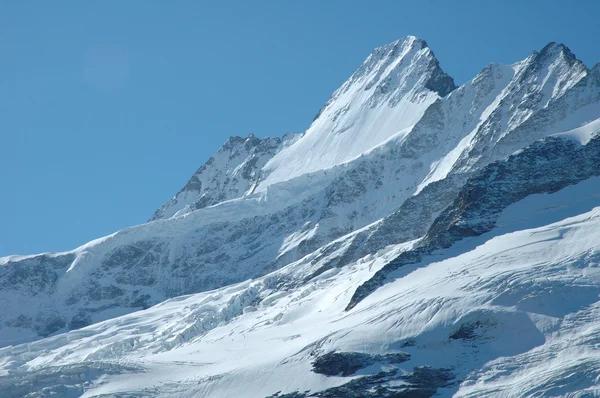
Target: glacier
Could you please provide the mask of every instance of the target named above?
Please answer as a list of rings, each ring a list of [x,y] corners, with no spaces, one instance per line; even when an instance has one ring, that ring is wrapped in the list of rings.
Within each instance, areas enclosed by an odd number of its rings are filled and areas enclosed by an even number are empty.
[[[599,306],[600,140],[600,63],[589,69],[564,45],[553,42],[513,65],[491,64],[459,88],[445,72],[426,42],[411,35],[374,50],[346,82],[333,94],[304,133],[288,133],[281,138],[231,137],[147,223],[125,229],[67,252],[5,257],[0,262],[0,397],[83,396],[279,397],[600,396]]]

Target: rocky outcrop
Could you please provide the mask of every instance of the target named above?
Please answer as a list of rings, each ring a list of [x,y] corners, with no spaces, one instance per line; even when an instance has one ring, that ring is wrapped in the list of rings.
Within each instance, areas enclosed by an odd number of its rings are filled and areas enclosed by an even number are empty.
[[[462,188],[453,203],[438,216],[424,237],[416,247],[403,253],[376,273],[370,280],[359,286],[348,305],[347,310],[354,308],[359,302],[382,285],[389,282],[394,271],[408,264],[414,264],[424,261],[425,257],[437,250],[448,248],[460,240],[481,235],[494,229],[496,221],[503,210],[512,204],[534,194],[551,193],[594,176],[600,175],[600,137],[595,136],[585,146],[567,138],[549,137],[509,157],[504,161],[498,161],[487,166],[470,178]]]
[[[299,138],[302,134],[294,133],[288,133],[282,138],[269,138],[261,139],[251,134],[244,138],[238,136],[230,137],[214,156],[197,170],[180,192],[158,209],[149,221],[153,221],[187,213],[250,193],[259,179],[261,170],[270,158]]]
[[[313,372],[329,376],[349,376],[357,372],[358,370],[363,369],[376,363],[393,364],[399,364],[410,360],[410,355],[406,353],[397,353],[377,355],[353,352],[331,352],[317,357],[313,363]]]
[[[416,367],[409,375],[397,370],[384,371],[375,374],[356,378],[343,385],[316,392],[297,392],[285,394],[277,393],[266,398],[306,398],[310,397],[363,398],[428,398],[434,396],[439,388],[449,387],[455,378],[450,369],[438,369],[426,366]]]

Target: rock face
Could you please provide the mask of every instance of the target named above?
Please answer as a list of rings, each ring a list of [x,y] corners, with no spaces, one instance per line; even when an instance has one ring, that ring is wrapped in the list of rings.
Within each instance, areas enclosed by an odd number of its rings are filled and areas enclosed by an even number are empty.
[[[380,270],[373,277],[358,288],[347,308],[351,309],[366,296],[385,283],[394,272],[403,266],[422,262],[426,256],[437,250],[448,248],[460,240],[481,235],[494,229],[501,212],[509,206],[531,195],[545,193],[552,193],[600,174],[600,134],[584,145],[561,137],[549,137],[532,145],[502,161],[494,162],[473,175],[460,190],[455,200],[435,220],[421,241],[412,249],[403,253]]]
[[[399,364],[405,362],[410,359],[410,355],[406,353],[398,353],[379,355],[371,355],[363,353],[350,352],[342,353],[331,352],[317,357],[313,364],[313,372],[329,376],[349,376],[360,370],[377,363]]]
[[[282,138],[272,138],[260,139],[251,134],[247,138],[237,137],[230,137],[218,152],[196,171],[181,191],[157,210],[149,221],[153,221],[178,216],[231,199],[240,197],[247,193],[251,193],[259,179],[261,170],[269,159],[299,138],[302,134],[288,133]]]
[[[66,378],[62,389],[26,388],[27,380],[53,380],[60,375],[43,367],[55,360],[63,361],[67,374],[82,370],[72,361],[91,362],[89,380],[113,373],[109,362],[133,355],[158,355],[189,345],[209,343],[201,339],[212,333],[210,345],[226,340],[220,333],[232,324],[232,342],[240,329],[249,336],[261,329],[278,348],[278,365],[307,377],[278,395],[277,389],[261,390],[261,396],[433,396],[440,389],[458,388],[453,380],[464,380],[484,363],[457,364],[443,360],[431,362],[436,347],[455,347],[444,354],[449,358],[470,358],[469,343],[483,349],[473,356],[485,361],[525,353],[543,344],[547,332],[559,322],[515,312],[519,306],[533,307],[545,316],[561,319],[567,315],[533,305],[524,290],[521,299],[494,290],[483,303],[468,296],[413,296],[412,285],[396,285],[404,277],[441,259],[450,261],[506,230],[499,222],[507,210],[535,195],[552,195],[590,181],[600,172],[600,64],[589,70],[564,45],[553,43],[512,65],[491,64],[463,86],[456,87],[424,40],[410,36],[374,50],[354,74],[333,94],[304,134],[289,134],[281,138],[233,137],[193,175],[182,191],[158,209],[149,222],[94,241],[69,252],[0,259],[0,348],[0,371],[0,394],[36,394],[44,389],[80,394],[93,386]],[[545,301],[545,291],[572,293],[585,306],[595,302],[595,287],[568,284],[557,290],[541,278],[532,289]],[[227,385],[227,370],[213,368],[208,384],[223,396],[233,396],[236,384]],[[315,317],[310,323],[327,324],[328,329],[311,336],[311,328],[287,335],[303,310]],[[14,388],[12,372],[31,358],[44,369],[35,377],[26,376]],[[138,391],[140,395],[180,396],[182,391],[165,384],[163,390]],[[506,336],[529,336],[518,348]],[[596,257],[592,251],[581,262],[592,268]],[[211,396],[188,385],[186,395]],[[438,286],[442,295],[444,284],[429,275],[428,283]],[[97,348],[86,352],[88,332]],[[295,349],[294,353],[277,345],[281,341]],[[249,385],[259,376],[244,374]],[[125,366],[122,372],[145,372]],[[248,324],[236,324],[238,319],[251,319]]]
[[[412,373],[407,375],[395,370],[390,370],[367,376],[356,378],[341,386],[313,393],[305,393],[297,392],[286,394],[279,394],[272,395],[266,398],[296,398],[319,397],[352,398],[428,398],[436,395],[438,388],[446,387],[452,384],[454,377],[450,369],[436,369],[429,367],[416,367]]]

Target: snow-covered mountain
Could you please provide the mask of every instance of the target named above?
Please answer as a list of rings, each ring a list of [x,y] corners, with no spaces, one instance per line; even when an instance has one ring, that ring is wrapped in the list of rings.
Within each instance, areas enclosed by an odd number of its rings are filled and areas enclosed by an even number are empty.
[[[600,281],[597,269],[600,232],[600,63],[589,70],[565,45],[552,43],[513,65],[491,64],[459,88],[443,70],[426,42],[413,36],[376,49],[330,98],[305,133],[265,139],[233,137],[195,173],[183,189],[156,212],[149,222],[123,230],[68,252],[0,258],[0,396],[169,396],[328,397],[529,396],[600,396],[600,357],[597,352]]]

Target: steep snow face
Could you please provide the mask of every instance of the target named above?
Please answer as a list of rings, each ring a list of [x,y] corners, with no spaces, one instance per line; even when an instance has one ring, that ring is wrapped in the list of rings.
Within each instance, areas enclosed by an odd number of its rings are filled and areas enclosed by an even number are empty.
[[[271,159],[264,168],[265,179],[257,186],[257,191],[265,190],[267,186],[302,175],[345,163],[393,138],[401,139],[421,117],[427,108],[437,99],[447,94],[455,88],[453,80],[440,69],[439,64],[432,51],[423,40],[410,36],[374,50],[358,70],[337,90],[319,113],[307,132],[300,140]]]
[[[468,238],[462,245],[447,249],[428,263],[411,267],[349,312],[343,311],[355,286],[370,277],[394,257],[413,248],[415,242],[394,246],[343,267],[313,276],[329,259],[299,261],[261,278],[209,292],[176,298],[142,311],[29,344],[0,349],[0,396],[11,397],[55,395],[70,397],[131,396],[180,397],[273,397],[280,393],[295,397],[382,397],[407,396],[432,397],[593,396],[599,393],[597,376],[600,372],[600,357],[596,348],[600,331],[600,274],[597,269],[600,262],[600,182],[596,176],[552,193],[530,196],[502,210],[497,229],[487,236]]]
[[[239,197],[252,191],[258,180],[261,170],[268,160],[280,151],[294,142],[302,135],[288,132],[283,138],[272,138],[260,139],[251,134],[247,138],[235,137],[230,137],[223,147],[202,166],[196,172],[180,192],[156,211],[150,221],[178,216],[227,200]]]

